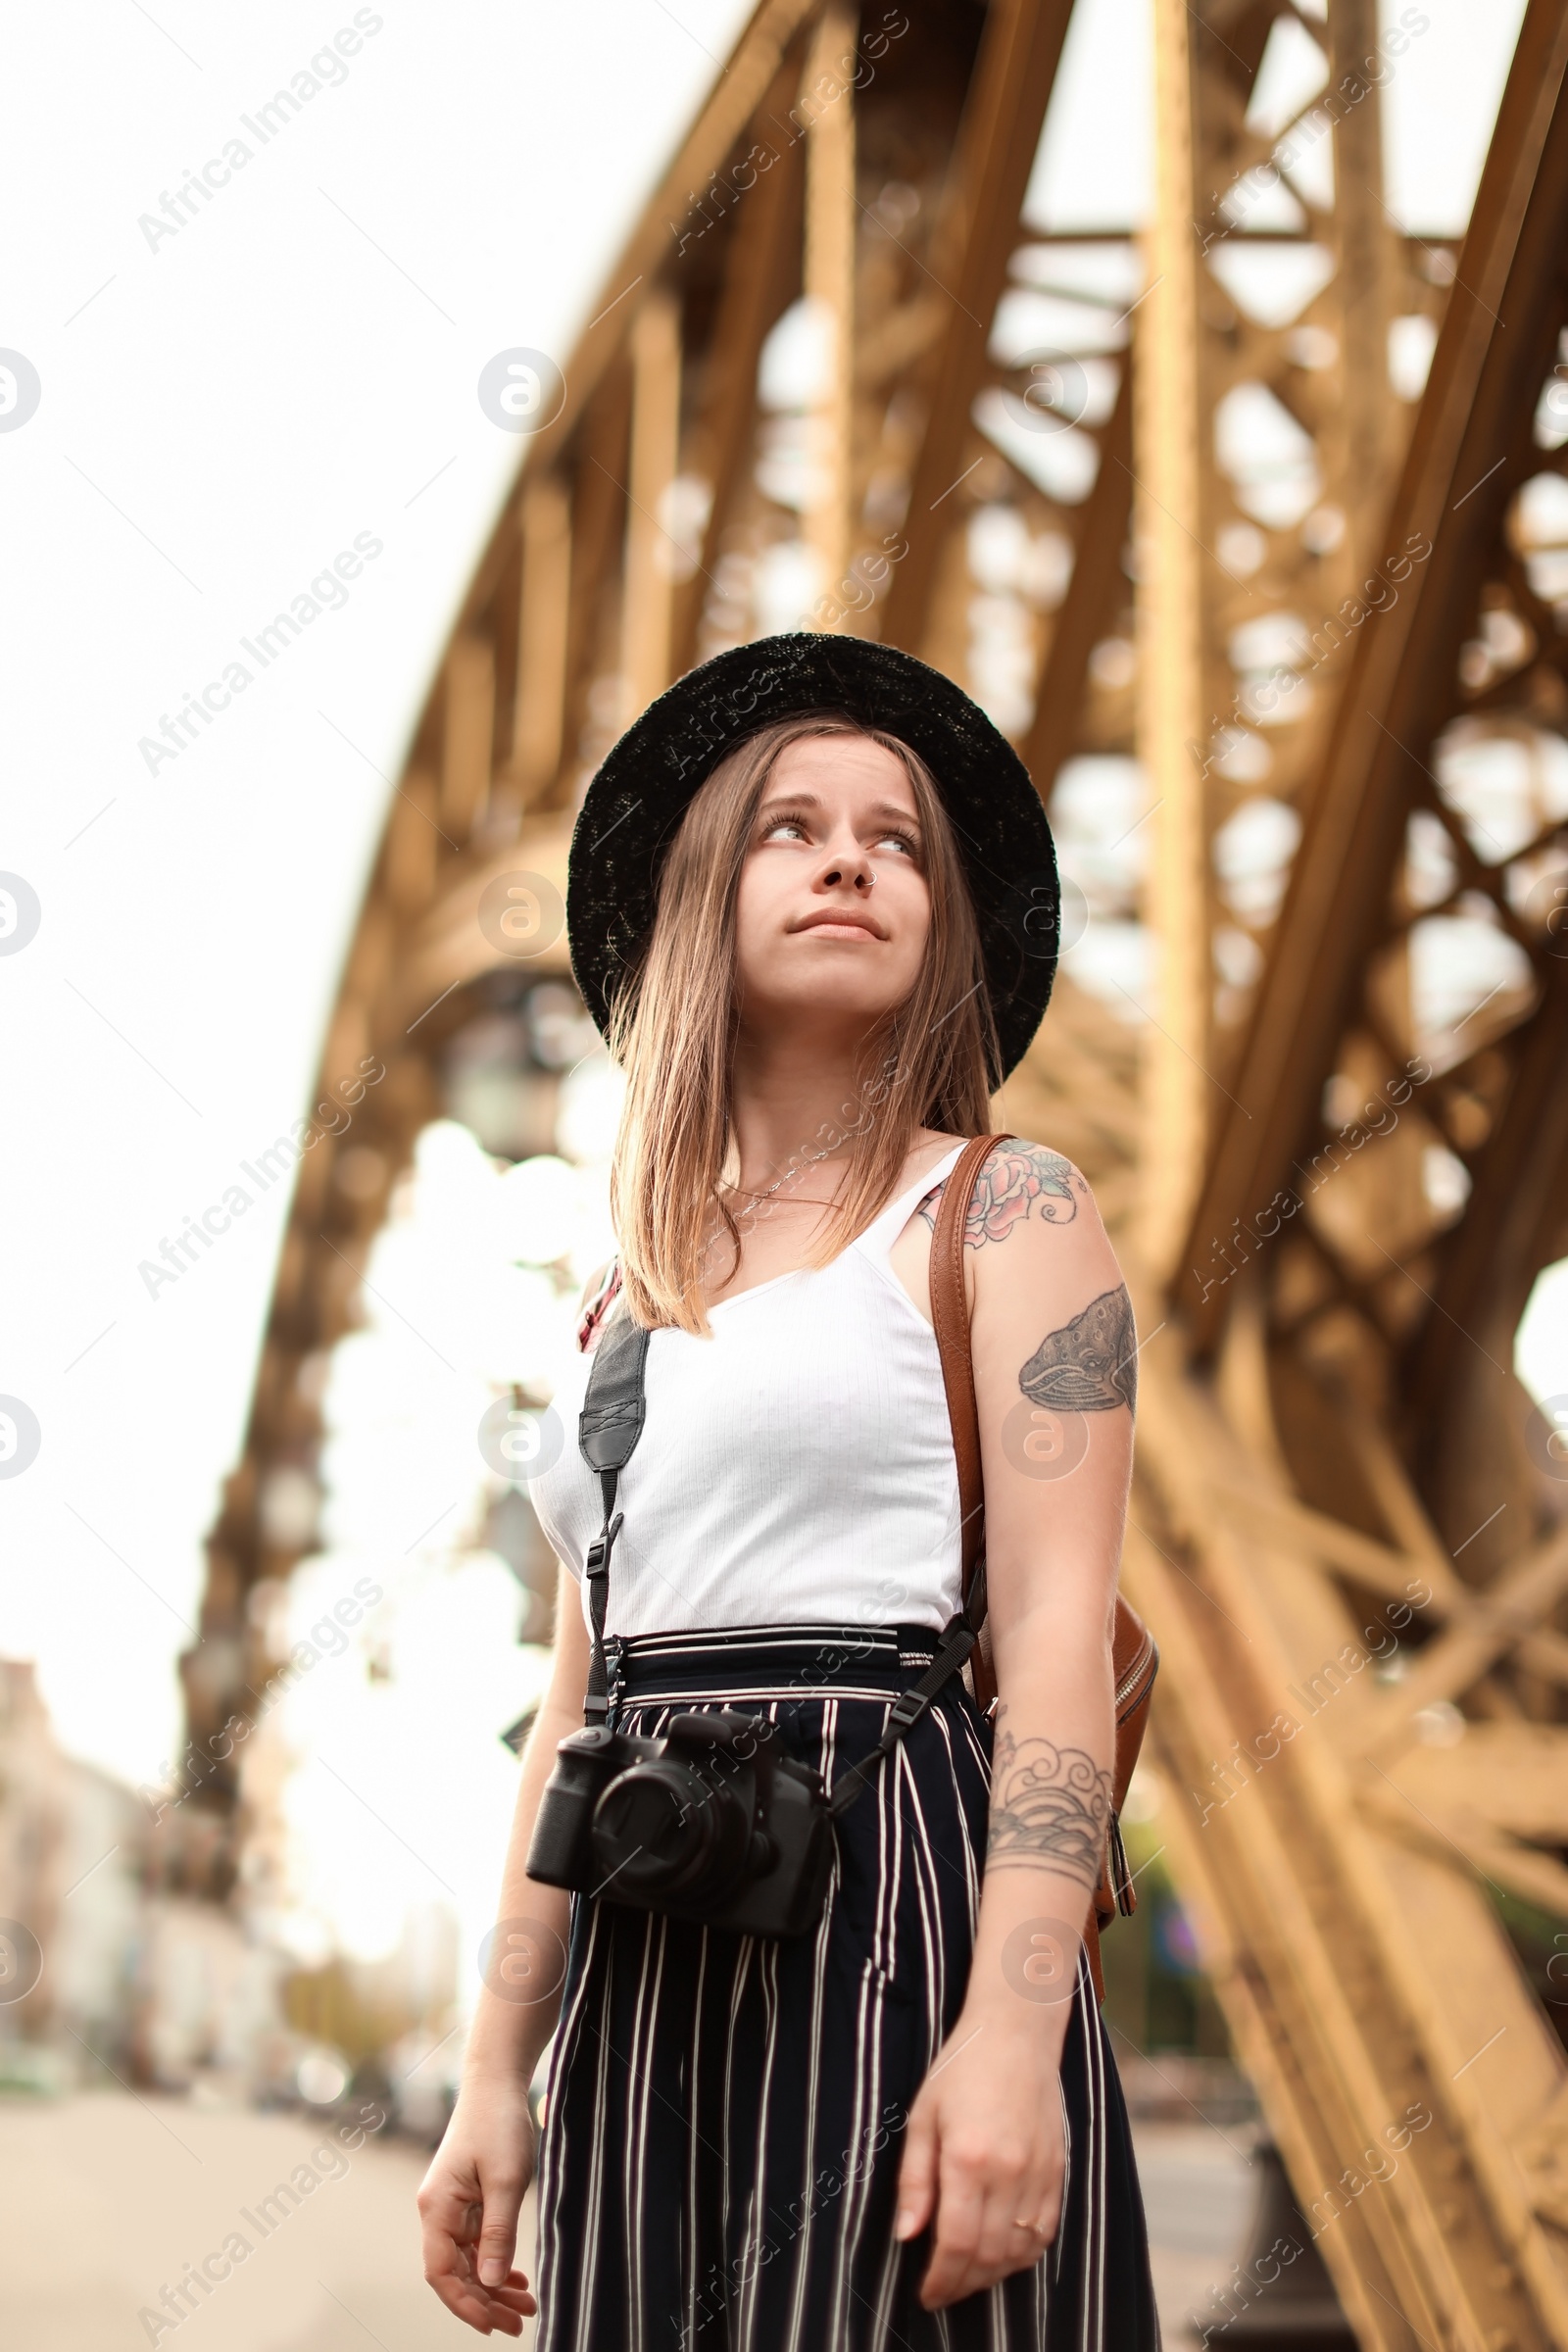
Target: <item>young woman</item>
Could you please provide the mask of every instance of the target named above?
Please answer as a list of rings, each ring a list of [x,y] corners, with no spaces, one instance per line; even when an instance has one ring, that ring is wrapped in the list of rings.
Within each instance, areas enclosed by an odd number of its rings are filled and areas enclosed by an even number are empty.
[[[1085,1180],[1053,1151],[1008,1143],[988,1158],[966,1216],[965,1273],[982,1437],[990,1620],[1000,1699],[987,1722],[956,1676],[836,1819],[834,1870],[821,1919],[796,1936],[747,1935],[530,1881],[525,1857],[558,1742],[581,1725],[591,1649],[579,1581],[603,1517],[600,1482],[574,1443],[601,1316],[556,1396],[564,1449],[531,1494],[563,1566],[554,1673],[527,1749],[495,1945],[455,2114],[420,2194],[428,2281],[478,2331],[514,2333],[537,2307],[539,2352],[1139,2352],[1157,2343],[1143,2219],[1122,2098],[1080,1940],[1109,1830],[1113,1723],[1109,1632],[1130,1466],[1137,1346],[1125,1288]],[[613,1176],[619,1312],[649,1330],[645,1429],[620,1480],[607,1616],[612,1729],[658,1737],[675,1712],[731,1706],[772,1719],[784,1750],[833,1785],[870,1752],[960,1605],[957,1481],[927,1273],[937,1200],[966,1138],[990,1131],[989,1095],[1038,1026],[1054,973],[1055,867],[1041,804],[1011,748],[953,683],[890,648],[807,636],[747,646],[693,672],[644,713],[594,779],[573,839],[568,908],[574,970],[629,1079]],[[555,2032],[539,2176],[539,2299],[513,2264],[519,2202],[536,2167],[527,2084]]]

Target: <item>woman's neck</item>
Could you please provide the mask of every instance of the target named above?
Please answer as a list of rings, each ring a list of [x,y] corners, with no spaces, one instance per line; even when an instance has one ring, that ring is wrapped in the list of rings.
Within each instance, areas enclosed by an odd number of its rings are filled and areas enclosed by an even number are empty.
[[[739,1162],[725,1171],[735,1185],[751,1191],[772,1186],[794,1168],[830,1177],[865,1121],[875,1115],[874,1088],[866,1083],[855,1053],[841,1047],[836,1051],[821,1038],[791,1035],[765,1041],[743,1039],[738,1044],[731,1085],[731,1116]],[[822,1183],[813,1180],[809,1190],[822,1191]]]

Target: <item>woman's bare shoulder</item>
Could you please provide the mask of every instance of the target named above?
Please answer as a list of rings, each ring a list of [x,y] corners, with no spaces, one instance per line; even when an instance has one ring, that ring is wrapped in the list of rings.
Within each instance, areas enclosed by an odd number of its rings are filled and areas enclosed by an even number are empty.
[[[975,1184],[965,1224],[966,1246],[976,1250],[1005,1241],[1016,1227],[1028,1219],[1058,1226],[1076,1222],[1083,1216],[1098,1221],[1092,1190],[1078,1167],[1049,1145],[1013,1137],[999,1146],[985,1160]]]
[[[975,1181],[965,1222],[965,1246],[974,1251],[1004,1241],[1027,1219],[1058,1226],[1076,1221],[1081,1215],[1098,1224],[1092,1189],[1074,1163],[1048,1145],[1009,1137],[987,1156]],[[932,1225],[946,1187],[945,1178],[921,1200],[920,1211]],[[934,1165],[960,1138],[939,1137],[926,1164]]]
[[[935,1166],[968,1139],[926,1128],[919,1128],[912,1135],[906,1156],[904,1179],[911,1185],[926,1170]]]

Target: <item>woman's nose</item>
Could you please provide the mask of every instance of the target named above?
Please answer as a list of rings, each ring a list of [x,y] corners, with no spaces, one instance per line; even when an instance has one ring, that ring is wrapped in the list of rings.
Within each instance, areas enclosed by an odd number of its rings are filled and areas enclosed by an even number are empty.
[[[867,892],[874,886],[875,876],[866,855],[857,846],[853,851],[842,853],[832,859],[819,877],[821,887],[836,887],[847,882],[859,891]]]

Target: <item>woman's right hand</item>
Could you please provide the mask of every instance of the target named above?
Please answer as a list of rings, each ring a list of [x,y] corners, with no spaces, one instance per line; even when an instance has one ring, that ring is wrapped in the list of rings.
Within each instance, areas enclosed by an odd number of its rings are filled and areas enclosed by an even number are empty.
[[[517,2335],[538,2305],[524,2275],[514,2266],[519,2205],[535,2170],[535,2136],[527,2097],[527,2085],[556,2023],[565,1971],[571,1908],[565,1890],[528,1879],[526,1861],[539,1805],[562,1740],[580,1727],[591,1653],[578,1584],[564,1566],[560,1570],[555,1651],[551,1674],[524,1754],[497,1923],[469,2034],[463,2082],[450,2123],[418,2192],[425,2278],[450,2311],[478,2332]]]
[[[466,2084],[418,2193],[425,2278],[451,2312],[478,2331],[520,2335],[523,2318],[538,2310],[526,2277],[513,2265],[520,2204],[535,2168],[534,2132],[523,2082]]]

